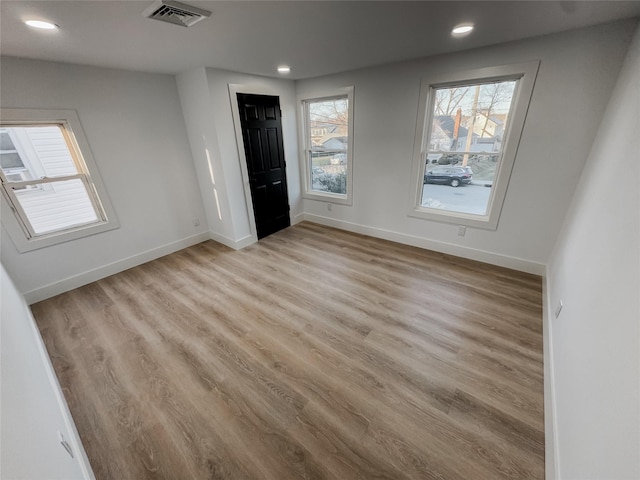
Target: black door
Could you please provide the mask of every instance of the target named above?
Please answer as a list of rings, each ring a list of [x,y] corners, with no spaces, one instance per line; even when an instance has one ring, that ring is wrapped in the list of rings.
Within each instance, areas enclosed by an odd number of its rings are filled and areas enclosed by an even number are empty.
[[[284,154],[279,98],[275,96],[244,94],[237,93],[244,146],[253,204],[258,239],[262,238],[289,226],[290,223],[288,197],[286,179],[286,165]]]

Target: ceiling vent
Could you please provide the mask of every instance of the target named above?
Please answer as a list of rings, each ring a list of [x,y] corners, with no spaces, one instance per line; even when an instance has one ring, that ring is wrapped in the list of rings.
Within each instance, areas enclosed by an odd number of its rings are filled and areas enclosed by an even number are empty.
[[[142,13],[145,17],[186,27],[189,27],[202,20],[210,16],[211,12],[175,1],[171,0],[157,0]]]

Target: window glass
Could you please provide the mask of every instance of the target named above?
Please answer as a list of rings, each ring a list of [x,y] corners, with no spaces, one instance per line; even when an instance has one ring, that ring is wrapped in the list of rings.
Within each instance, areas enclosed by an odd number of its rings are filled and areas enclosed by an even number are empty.
[[[488,213],[496,177],[503,153],[503,142],[507,133],[517,80],[503,80],[484,83],[453,85],[431,88],[430,120],[424,132],[426,140],[422,155],[425,163],[423,185],[420,205],[428,208],[483,216]],[[455,166],[450,168],[441,168],[442,165]]]
[[[90,183],[85,166],[79,153],[65,134],[65,125],[34,125],[4,126],[0,132],[2,184],[17,216],[26,231],[27,236],[31,238],[106,221],[104,213]]]
[[[3,170],[6,174],[10,170],[17,168],[24,168],[24,165],[20,157],[17,153],[13,152],[0,152],[0,165]]]
[[[342,195],[347,195],[349,128],[349,104],[347,96],[331,98],[310,101],[306,102],[308,161],[310,180],[310,190]]]
[[[24,168],[24,165],[20,157],[17,152],[12,140],[7,129],[0,129],[0,167],[8,173],[9,170],[19,168]]]
[[[47,184],[43,189],[24,189],[16,193],[17,200],[29,221],[35,235],[40,235],[88,224],[94,223],[100,220],[88,194],[86,187],[81,179],[72,179]]]
[[[413,177],[410,216],[431,220],[492,230],[497,229],[517,154],[540,62],[533,61],[524,63],[486,67],[473,70],[449,72],[432,72],[421,81],[412,169]]]

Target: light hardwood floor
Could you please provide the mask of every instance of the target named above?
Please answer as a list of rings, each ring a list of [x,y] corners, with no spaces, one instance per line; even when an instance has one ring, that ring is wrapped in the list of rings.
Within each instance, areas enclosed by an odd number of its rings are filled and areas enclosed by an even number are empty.
[[[273,235],[239,252],[209,241],[34,305],[33,311],[97,479],[155,479],[448,479],[544,479],[543,384],[541,278],[304,222]]]

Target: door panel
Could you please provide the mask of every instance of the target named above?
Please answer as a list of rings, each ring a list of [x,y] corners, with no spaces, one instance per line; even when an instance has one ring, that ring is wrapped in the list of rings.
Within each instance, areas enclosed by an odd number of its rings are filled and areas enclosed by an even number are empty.
[[[248,120],[258,120],[258,111],[256,106],[252,105],[246,105],[245,118]]]
[[[288,197],[286,179],[286,165],[284,154],[279,98],[274,96],[242,94],[237,94],[245,152],[258,238],[262,238],[290,225]]]
[[[270,120],[276,120],[277,118],[275,107],[274,105],[267,105],[269,106],[265,106],[265,119]],[[278,107],[279,109],[279,104]]]
[[[280,156],[278,153],[278,149],[280,144],[277,129],[270,128],[266,130],[268,142],[269,153],[268,157],[271,163],[269,168],[273,169],[280,168]]]
[[[262,137],[261,139],[262,132],[256,128],[245,129],[249,137],[249,151],[245,152],[247,159],[252,158],[252,164],[253,174],[260,174],[265,172],[264,157],[262,154]]]

